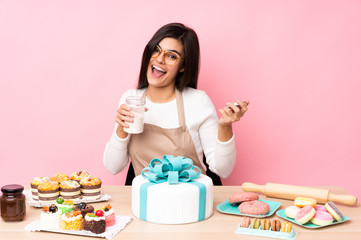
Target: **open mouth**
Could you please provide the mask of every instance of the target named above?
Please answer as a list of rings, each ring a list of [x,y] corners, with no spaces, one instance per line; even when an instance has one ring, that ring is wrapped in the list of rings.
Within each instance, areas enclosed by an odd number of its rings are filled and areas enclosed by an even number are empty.
[[[161,77],[166,74],[166,73],[167,72],[162,69],[158,67],[153,65],[152,68],[152,72],[154,77],[158,78]]]

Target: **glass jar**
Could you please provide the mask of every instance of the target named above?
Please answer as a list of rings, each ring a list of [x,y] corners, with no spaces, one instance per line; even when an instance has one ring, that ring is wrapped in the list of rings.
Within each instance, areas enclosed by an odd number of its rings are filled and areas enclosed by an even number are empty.
[[[1,188],[1,190],[3,194],[0,199],[1,205],[1,216],[4,221],[20,221],[24,219],[26,211],[25,196],[22,192],[23,192],[24,188],[22,185],[14,184],[10,184],[12,185],[6,185]]]

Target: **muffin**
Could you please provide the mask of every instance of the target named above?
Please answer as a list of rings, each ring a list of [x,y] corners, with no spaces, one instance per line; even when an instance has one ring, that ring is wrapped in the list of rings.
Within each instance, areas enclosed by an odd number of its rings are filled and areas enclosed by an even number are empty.
[[[49,229],[58,229],[60,226],[60,220],[61,212],[57,207],[55,204],[51,204],[48,208],[48,206],[44,206],[42,209],[42,211],[40,217],[40,223],[44,228]]]
[[[101,190],[101,184],[102,184],[101,180],[97,177],[92,177],[94,178],[89,178],[83,179],[80,181],[82,194],[82,198],[84,199],[91,200],[95,200],[100,198]]]
[[[54,181],[46,182],[48,181],[41,183],[40,183],[38,187],[38,193],[39,201],[47,203],[53,203],[58,197],[60,193],[59,190],[59,186],[58,182]]]
[[[81,211],[82,216],[85,217],[86,214],[89,213],[93,213],[94,211],[94,207],[89,204],[84,203],[86,202],[82,202],[78,204],[77,204],[74,209],[74,210],[79,211]]]
[[[102,210],[103,210],[106,223],[106,225],[107,227],[115,225],[115,214],[114,209],[110,206],[112,205],[108,204],[106,206],[101,209]]]
[[[70,179],[73,180],[80,182],[83,179],[91,177],[91,174],[89,172],[85,171],[77,171],[79,172],[74,172],[70,175]]]
[[[63,214],[67,212],[69,212],[73,210],[74,210],[74,204],[72,200],[68,199],[64,200],[62,197],[58,197],[56,201],[56,205],[62,213]]]
[[[87,213],[84,219],[83,225],[83,229],[86,230],[90,231],[96,234],[99,234],[105,232],[106,228],[105,216],[104,218],[103,213],[101,210],[98,210],[95,214],[89,213]]]
[[[63,173],[57,173],[55,176],[51,177],[52,182],[53,181],[57,181],[59,183],[63,181],[67,181],[70,180],[69,176]]]
[[[47,181],[51,181],[49,177],[34,177],[31,182],[30,185],[31,185],[32,197],[33,199],[37,201],[39,200],[38,193],[38,186],[42,183]]]
[[[77,181],[71,180],[67,181],[62,181],[60,184],[60,195],[65,199],[67,199],[76,200],[81,198],[80,184]]]
[[[81,211],[72,211],[61,215],[61,220],[60,225],[62,229],[67,230],[82,230],[83,228],[83,218],[80,212]]]

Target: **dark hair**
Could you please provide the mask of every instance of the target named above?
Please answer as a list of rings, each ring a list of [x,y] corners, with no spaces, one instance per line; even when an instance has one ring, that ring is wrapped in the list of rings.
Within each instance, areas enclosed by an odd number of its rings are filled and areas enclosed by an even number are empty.
[[[168,37],[176,39],[180,41],[183,45],[184,54],[183,65],[184,71],[178,73],[176,77],[175,86],[181,91],[186,87],[198,88],[197,87],[199,69],[200,53],[198,37],[194,30],[180,23],[170,23],[160,28],[154,35],[148,43],[145,48],[143,54],[142,61],[137,88],[140,89],[148,87],[147,71],[151,56],[157,45],[163,39]]]

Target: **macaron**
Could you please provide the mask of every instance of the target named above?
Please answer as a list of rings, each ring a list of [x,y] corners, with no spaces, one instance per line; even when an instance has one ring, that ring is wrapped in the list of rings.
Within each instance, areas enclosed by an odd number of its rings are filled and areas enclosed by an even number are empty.
[[[311,220],[315,214],[315,209],[311,206],[305,206],[296,214],[295,218],[296,222],[300,224],[304,224]]]
[[[256,218],[255,218],[251,220],[251,224],[250,228],[253,229],[259,229],[260,225],[260,219]]]
[[[250,218],[246,216],[247,217],[242,217],[241,220],[240,227],[244,228],[248,228],[250,226],[251,220]]]
[[[274,231],[280,231],[281,227],[281,222],[278,220],[274,220],[273,219],[272,224],[271,230]]]
[[[240,193],[235,193],[230,196],[229,199],[230,204],[235,205],[237,205],[243,202],[248,201],[258,200],[259,199],[259,195],[257,193],[251,192],[244,192]]]
[[[270,220],[266,219],[262,219],[261,222],[261,229],[264,230],[269,230],[270,228],[270,222],[271,224]]]
[[[333,223],[333,219],[332,215],[327,212],[323,211],[316,211],[314,216],[311,220],[312,223],[316,225],[323,226]]]
[[[333,202],[327,202],[325,205],[325,206],[327,210],[338,222],[342,221],[343,217],[343,215]]]
[[[288,222],[285,222],[283,225],[281,232],[290,233],[292,230],[292,224]]]
[[[294,200],[294,205],[295,205],[302,208],[302,207],[307,206],[309,206],[316,207],[317,203],[317,201],[316,200],[312,198],[302,197],[296,197]]]
[[[327,212],[327,210],[325,206],[323,205],[316,205],[315,209],[316,213],[318,211],[322,211]]]
[[[257,200],[253,200],[255,201],[251,201],[243,202],[241,203],[238,208],[240,213],[244,214],[253,215],[265,215],[269,213],[270,209],[269,205],[265,202]]]
[[[301,208],[296,206],[290,206],[286,208],[285,211],[285,215],[290,218],[294,219],[299,211],[301,210]]]

